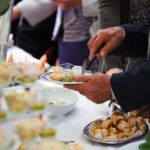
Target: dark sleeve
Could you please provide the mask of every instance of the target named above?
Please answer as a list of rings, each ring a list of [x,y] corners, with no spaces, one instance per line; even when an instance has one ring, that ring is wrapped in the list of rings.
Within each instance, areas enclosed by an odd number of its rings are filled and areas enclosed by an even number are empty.
[[[147,55],[148,43],[148,25],[123,25],[123,27],[125,31],[125,38],[123,42],[118,48],[113,51],[112,55],[122,56],[127,57],[145,57]]]
[[[139,108],[144,105],[150,104],[150,60],[139,66],[137,68],[130,70],[129,71],[117,74],[114,74],[111,79],[111,85],[115,95],[119,103],[125,111],[128,111],[132,109]]]

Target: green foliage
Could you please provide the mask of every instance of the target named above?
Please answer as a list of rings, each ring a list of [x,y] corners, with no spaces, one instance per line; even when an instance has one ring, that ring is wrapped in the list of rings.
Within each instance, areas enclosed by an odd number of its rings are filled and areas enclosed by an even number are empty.
[[[7,10],[9,8],[10,0],[0,0],[0,16],[4,14]]]
[[[150,134],[147,134],[145,138],[145,143],[140,144],[139,147],[140,150],[150,150]]]

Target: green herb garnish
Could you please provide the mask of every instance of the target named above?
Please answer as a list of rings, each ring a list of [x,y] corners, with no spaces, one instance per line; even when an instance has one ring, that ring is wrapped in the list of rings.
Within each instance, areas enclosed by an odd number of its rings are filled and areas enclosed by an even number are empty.
[[[65,77],[60,80],[63,82],[73,82],[73,80],[74,82],[73,77]]]

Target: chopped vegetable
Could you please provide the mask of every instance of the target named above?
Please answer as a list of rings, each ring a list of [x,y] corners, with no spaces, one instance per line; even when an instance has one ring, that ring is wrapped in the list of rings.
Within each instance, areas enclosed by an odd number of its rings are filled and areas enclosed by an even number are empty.
[[[61,81],[66,82],[73,82],[73,80],[74,82],[73,77],[69,76],[71,77],[65,77],[61,79]]]
[[[7,113],[2,111],[0,111],[0,119],[5,119],[7,117]]]
[[[46,106],[45,105],[44,103],[40,102],[38,103],[34,103],[36,104],[31,105],[31,110],[44,110]]]
[[[53,128],[44,128],[46,129],[42,129],[39,134],[41,137],[54,137],[56,134],[56,130]]]
[[[30,83],[28,82],[32,83],[36,81],[37,79],[37,77],[27,76],[22,76],[18,78],[19,81],[23,83]]]

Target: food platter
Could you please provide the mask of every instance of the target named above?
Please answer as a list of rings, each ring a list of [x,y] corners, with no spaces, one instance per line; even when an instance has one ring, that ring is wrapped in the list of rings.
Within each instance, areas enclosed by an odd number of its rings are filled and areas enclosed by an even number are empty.
[[[76,82],[74,79],[74,77],[82,75],[90,75],[92,74],[91,71],[87,70],[83,70],[85,69],[81,66],[77,66],[69,63],[63,63],[65,64],[61,64],[58,66],[52,66],[48,72],[46,73],[41,75],[40,78],[44,80],[46,80],[50,82],[62,85],[67,84],[81,84],[84,82]]]
[[[91,125],[93,122],[89,124],[84,128],[83,133],[85,138],[93,142],[99,143],[112,145],[123,144],[129,143],[134,141],[139,138],[143,137],[148,131],[148,127],[147,125],[147,130],[145,131],[146,132],[140,135],[138,135],[134,137],[124,140],[112,141],[108,141],[100,139],[95,138],[89,131],[89,129]]]
[[[47,72],[49,73],[42,74],[40,77],[40,79],[48,81],[52,83],[59,84],[59,85],[72,84],[83,84],[83,82],[74,82],[76,81],[69,82],[57,81],[50,78],[50,76],[51,72]]]
[[[146,122],[134,123],[135,126],[130,126],[130,124],[131,122],[127,120],[127,122],[126,124],[124,120],[123,122],[121,119],[120,123],[117,124],[115,128],[115,125],[112,123],[108,121],[112,120],[112,116],[111,118],[101,119],[96,120],[90,123],[84,128],[83,133],[85,138],[93,142],[95,142],[105,144],[115,145],[119,144],[123,144],[127,143],[132,142],[137,139],[142,137],[148,132],[149,128]],[[138,122],[144,119],[140,118],[142,117],[138,117],[134,120],[138,120]],[[125,126],[128,123],[130,127],[129,130],[125,130],[127,129]],[[145,127],[143,129],[142,131],[141,127]],[[133,128],[134,130],[136,127],[136,129],[133,133]],[[125,124],[123,126],[122,122],[123,123]],[[121,123],[122,125],[122,128],[119,127],[121,127]],[[132,120],[133,118],[129,119]],[[98,127],[99,125],[99,129]],[[133,124],[133,121],[132,122]],[[131,134],[132,133],[134,134]]]

